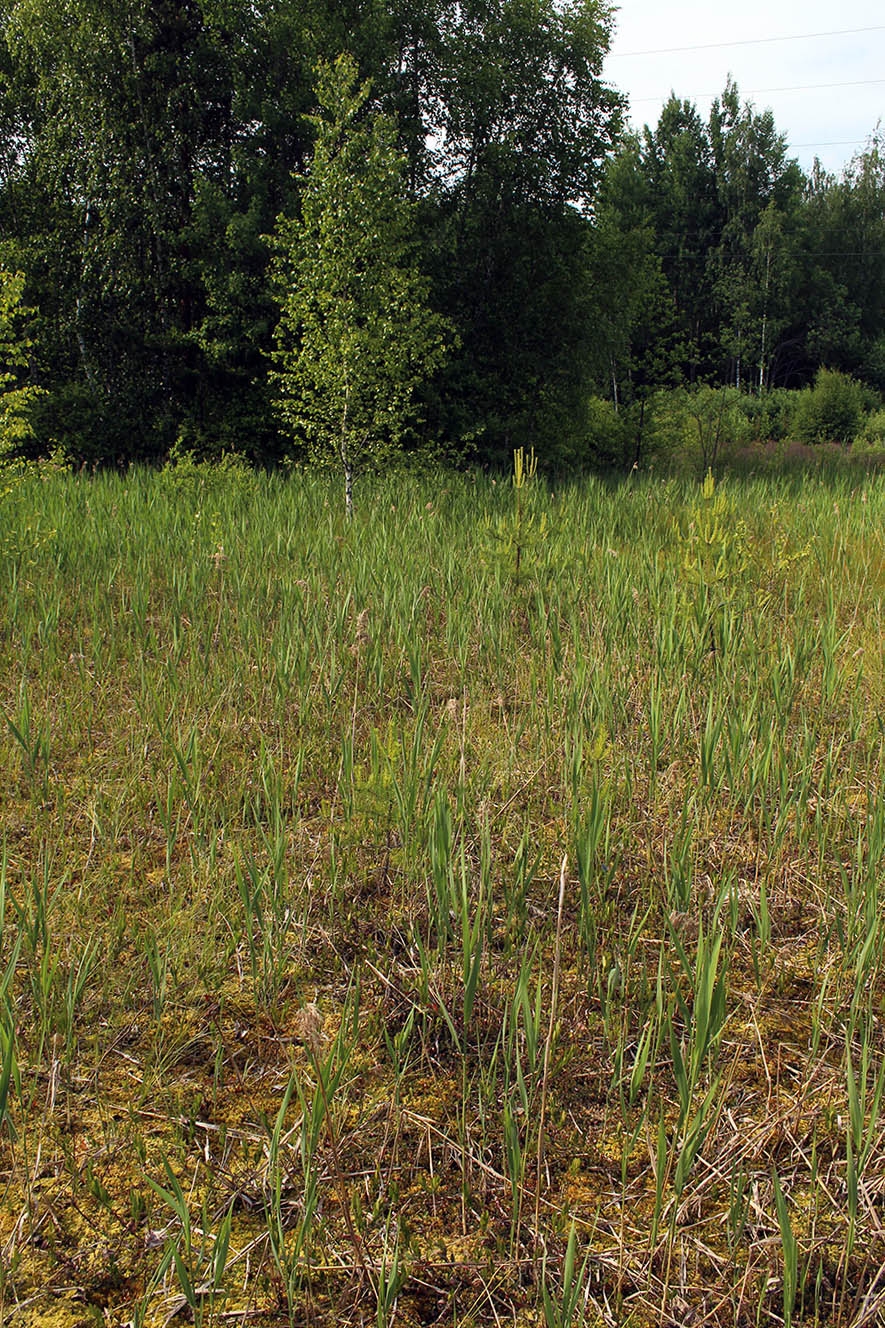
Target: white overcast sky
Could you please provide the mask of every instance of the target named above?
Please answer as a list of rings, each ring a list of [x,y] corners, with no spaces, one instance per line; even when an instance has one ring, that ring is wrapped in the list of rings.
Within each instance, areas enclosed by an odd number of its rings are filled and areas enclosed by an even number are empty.
[[[656,124],[662,105],[671,92],[694,101],[703,119],[707,117],[713,96],[722,91],[729,73],[736,79],[743,100],[751,100],[759,111],[771,107],[778,130],[786,134],[790,152],[807,171],[817,155],[826,169],[838,173],[856,151],[860,151],[880,120],[885,130],[885,4],[880,0],[851,0],[834,6],[829,0],[743,0],[726,4],[719,0],[625,0],[616,10],[612,50],[605,67],[607,79],[629,96],[632,125]],[[707,49],[673,50],[682,46]]]

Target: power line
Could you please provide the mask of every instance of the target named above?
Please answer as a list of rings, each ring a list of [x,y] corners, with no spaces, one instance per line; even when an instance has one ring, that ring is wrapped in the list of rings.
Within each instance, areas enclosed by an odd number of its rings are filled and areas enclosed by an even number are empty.
[[[865,138],[857,140],[838,140],[805,142],[790,144],[790,148],[801,148],[831,146],[854,146],[864,144],[868,139]]]
[[[795,34],[782,36],[709,43],[695,45],[626,52],[610,52],[608,58],[615,59],[695,51],[781,42],[822,38],[835,36],[860,34],[885,30],[885,24],[865,27],[821,32]]]
[[[770,93],[836,89],[885,83],[885,78],[809,85],[798,85],[744,90],[743,95],[758,95]],[[669,100],[670,93],[664,95],[650,96],[630,99],[632,104],[644,103]],[[690,100],[699,99],[716,98],[722,96],[721,89],[719,92],[695,94]]]
[[[677,251],[666,253],[658,253],[652,249],[652,254],[663,261],[679,259],[684,264],[695,262],[700,263],[707,263],[711,253],[729,257],[728,251],[724,250],[722,246],[712,245],[708,251],[701,253],[681,253]],[[813,250],[801,256],[811,261],[826,258],[885,259],[885,251],[819,251]]]

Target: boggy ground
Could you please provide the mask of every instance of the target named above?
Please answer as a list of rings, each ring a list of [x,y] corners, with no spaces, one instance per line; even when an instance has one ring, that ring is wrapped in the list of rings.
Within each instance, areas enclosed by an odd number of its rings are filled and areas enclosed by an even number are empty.
[[[576,485],[561,492],[449,476],[365,482],[350,528],[331,483],[184,464],[160,475],[78,478],[43,470],[12,485],[1,501],[0,768],[3,1059],[10,1074],[0,1146],[0,1319],[15,1325],[297,1324],[626,1325],[876,1324],[885,1310],[882,1122],[883,633],[885,483],[875,477]]]

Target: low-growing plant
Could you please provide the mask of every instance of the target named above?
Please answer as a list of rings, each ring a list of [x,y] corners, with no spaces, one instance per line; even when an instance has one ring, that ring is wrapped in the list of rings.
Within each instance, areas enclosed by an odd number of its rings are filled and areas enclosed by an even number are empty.
[[[570,1227],[566,1251],[562,1267],[561,1280],[552,1288],[547,1275],[547,1259],[545,1255],[542,1273],[542,1304],[546,1328],[579,1328],[585,1322],[588,1293],[587,1281],[589,1258],[589,1250],[579,1268],[577,1264],[577,1242],[575,1226],[573,1222]]]
[[[697,498],[682,521],[673,522],[681,556],[682,593],[694,621],[698,642],[707,642],[711,655],[722,652],[724,611],[734,598],[747,562],[747,527],[745,521],[737,515],[725,487],[716,485],[712,472],[708,470]]]
[[[224,1298],[223,1284],[230,1243],[232,1212],[228,1209],[213,1238],[209,1230],[208,1214],[204,1206],[201,1229],[195,1233],[188,1204],[179,1180],[166,1157],[163,1160],[168,1189],[147,1176],[148,1184],[170,1209],[177,1223],[177,1229],[170,1238],[160,1266],[166,1270],[173,1265],[186,1305],[198,1328],[205,1322],[209,1328],[215,1323],[216,1303]]]
[[[229,498],[235,495],[248,499],[258,493],[259,473],[242,457],[234,453],[223,453],[219,456],[203,459],[179,442],[172,446],[160,474],[160,485],[168,492],[185,496],[191,501]]]

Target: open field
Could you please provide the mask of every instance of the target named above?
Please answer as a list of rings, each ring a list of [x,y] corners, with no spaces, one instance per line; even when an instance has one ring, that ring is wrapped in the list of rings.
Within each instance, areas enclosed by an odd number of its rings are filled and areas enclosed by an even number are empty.
[[[558,492],[454,476],[364,483],[347,528],[337,484],[184,467],[160,475],[28,477],[0,498],[0,930],[0,1103],[0,1321],[11,1325],[312,1324],[578,1325],[871,1325],[885,1320],[885,927],[885,634],[885,479],[730,480],[715,488],[658,479],[609,488],[592,480]]]

